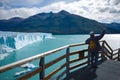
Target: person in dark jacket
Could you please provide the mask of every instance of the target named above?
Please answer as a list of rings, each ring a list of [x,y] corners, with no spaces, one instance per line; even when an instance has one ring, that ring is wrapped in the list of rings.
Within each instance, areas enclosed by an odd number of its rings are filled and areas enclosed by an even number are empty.
[[[98,53],[101,49],[101,47],[99,41],[102,37],[103,39],[103,37],[105,34],[105,28],[100,35],[96,36],[95,36],[94,32],[90,32],[90,39],[89,37],[86,41],[86,44],[88,44],[88,53],[90,56],[91,63],[91,67],[96,68],[97,68],[98,60],[99,53],[98,55]]]

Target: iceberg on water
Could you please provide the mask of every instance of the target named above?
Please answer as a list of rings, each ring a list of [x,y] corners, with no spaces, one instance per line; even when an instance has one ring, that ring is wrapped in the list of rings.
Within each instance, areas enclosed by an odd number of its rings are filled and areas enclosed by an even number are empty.
[[[37,68],[38,68],[38,66],[34,66],[36,65],[29,63],[27,63],[20,66],[23,68],[24,68],[26,69],[15,73],[14,77],[15,75],[15,77],[19,76],[23,74],[25,74]]]
[[[30,33],[16,32],[10,32],[0,31],[0,54],[9,53],[7,52],[12,52],[12,51],[20,49],[27,45],[37,41],[41,41],[48,38],[52,38],[52,34],[50,33]]]
[[[31,69],[36,67],[38,66],[34,66],[36,65],[29,63],[28,63],[21,65],[22,68],[26,68],[27,70],[27,68]]]

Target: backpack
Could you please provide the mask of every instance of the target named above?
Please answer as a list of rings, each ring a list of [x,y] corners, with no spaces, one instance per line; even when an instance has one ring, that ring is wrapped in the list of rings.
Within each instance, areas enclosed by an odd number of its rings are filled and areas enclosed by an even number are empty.
[[[96,48],[96,44],[92,39],[89,43],[89,49],[95,49]]]

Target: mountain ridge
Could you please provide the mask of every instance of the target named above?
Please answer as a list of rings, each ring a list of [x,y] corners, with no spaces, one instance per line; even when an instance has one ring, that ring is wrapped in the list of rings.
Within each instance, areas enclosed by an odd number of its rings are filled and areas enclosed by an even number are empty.
[[[107,33],[120,33],[120,30],[118,30],[112,27],[109,27],[110,25],[97,22],[97,21],[82,17],[83,16],[77,16],[79,15],[72,14],[64,10],[61,11],[57,13],[50,12],[48,13],[40,13],[29,17],[24,19],[22,18],[17,18],[19,17],[8,19],[10,20],[0,20],[0,30],[5,31],[27,32],[41,32],[57,34],[87,34],[91,31],[93,31],[97,33],[100,33],[103,28],[107,28]]]

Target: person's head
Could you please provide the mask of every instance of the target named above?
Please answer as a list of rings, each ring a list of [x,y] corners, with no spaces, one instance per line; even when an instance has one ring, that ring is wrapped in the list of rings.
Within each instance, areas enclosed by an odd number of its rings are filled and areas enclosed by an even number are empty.
[[[88,34],[90,34],[90,37],[94,37],[94,32],[92,31]]]

